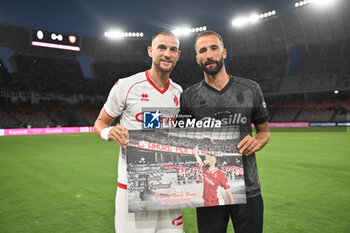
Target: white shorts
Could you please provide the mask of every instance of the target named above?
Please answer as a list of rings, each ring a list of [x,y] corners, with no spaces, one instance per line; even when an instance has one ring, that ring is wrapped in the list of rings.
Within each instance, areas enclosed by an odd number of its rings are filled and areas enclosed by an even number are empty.
[[[121,185],[118,183],[115,205],[115,227],[116,233],[184,233],[184,230],[182,216],[182,209],[170,210],[152,211],[146,212],[128,213],[128,197],[127,193],[126,185]]]

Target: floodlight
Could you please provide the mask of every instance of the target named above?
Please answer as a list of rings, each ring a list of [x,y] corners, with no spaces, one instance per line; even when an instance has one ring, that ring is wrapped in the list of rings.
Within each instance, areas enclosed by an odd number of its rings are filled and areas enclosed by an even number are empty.
[[[249,22],[251,23],[255,23],[260,19],[258,14],[252,14],[249,18]]]
[[[124,37],[124,33],[122,31],[117,30],[113,31],[108,31],[103,34],[108,38],[115,39],[119,39],[123,37]]]
[[[37,34],[37,38],[41,40],[43,39],[44,35],[44,33],[40,30],[38,30],[36,36]]]
[[[313,3],[321,7],[324,7],[329,6],[335,4],[336,0],[314,0]]]
[[[191,33],[191,29],[187,27],[188,28],[184,28],[183,30],[183,34],[186,35],[187,35]]]
[[[232,21],[232,25],[236,27],[241,27],[245,25],[250,21],[249,18],[245,17],[239,17]]]
[[[172,31],[175,35],[180,36],[185,35],[185,36],[190,34],[191,32],[191,28],[187,27],[182,27],[184,28],[179,28]]]

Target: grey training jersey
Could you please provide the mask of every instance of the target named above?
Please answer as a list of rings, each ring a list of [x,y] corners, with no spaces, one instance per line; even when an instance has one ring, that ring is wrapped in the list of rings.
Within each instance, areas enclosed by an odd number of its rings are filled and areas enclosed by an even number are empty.
[[[180,104],[181,108],[180,115],[189,115],[198,120],[209,117],[221,120],[222,125],[238,125],[240,130],[241,140],[247,135],[252,135],[251,123],[257,125],[267,122],[269,117],[265,102],[260,88],[258,84],[252,80],[231,76],[231,77],[227,85],[220,91],[217,90],[208,85],[204,80],[191,86],[182,93],[180,100]],[[254,196],[260,192],[260,182],[259,180],[255,154],[248,156],[243,156],[243,163],[247,197]]]

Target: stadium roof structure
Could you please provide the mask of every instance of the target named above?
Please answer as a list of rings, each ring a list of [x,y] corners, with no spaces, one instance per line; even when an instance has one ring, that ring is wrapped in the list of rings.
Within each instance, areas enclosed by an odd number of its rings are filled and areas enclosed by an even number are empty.
[[[295,45],[305,45],[306,48],[313,44],[323,43],[333,41],[342,40],[350,38],[350,16],[348,13],[350,10],[350,2],[343,0],[339,6],[330,7],[326,9],[316,9],[310,4],[304,7],[294,8],[293,11],[282,14],[278,13],[265,19],[261,20],[257,23],[240,28],[236,28],[232,27],[225,30],[219,30],[225,41],[225,45],[232,54],[245,56],[251,54],[258,54],[267,52],[282,51],[288,52],[289,48]],[[38,54],[53,56],[73,57],[80,56],[88,56],[98,60],[139,61],[143,61],[148,58],[146,48],[149,43],[149,38],[128,38],[118,41],[111,41],[103,37],[98,38],[86,37],[80,36],[80,43],[81,51],[77,52],[33,47],[30,43],[31,29],[0,23],[0,46],[9,48],[15,52]],[[193,60],[193,41],[195,34],[189,36],[181,39],[182,59],[189,59]],[[208,30],[216,30],[214,29],[208,28]]]

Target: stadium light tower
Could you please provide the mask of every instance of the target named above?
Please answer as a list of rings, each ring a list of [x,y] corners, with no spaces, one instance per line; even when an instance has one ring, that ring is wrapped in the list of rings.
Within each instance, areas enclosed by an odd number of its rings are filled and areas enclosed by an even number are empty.
[[[174,30],[172,30],[173,33],[178,36],[187,36],[191,34],[192,33],[196,33],[208,30],[206,26],[201,26],[199,27],[190,28],[188,27],[184,27],[178,28]]]
[[[112,39],[132,38],[140,38],[144,36],[144,33],[142,32],[124,32],[120,30],[113,30],[111,31],[106,31],[104,34],[105,37]]]
[[[325,7],[335,5],[335,3],[339,0],[305,0],[297,2],[296,1],[295,6],[296,8],[305,6],[311,4],[316,5],[314,6]]]
[[[235,27],[239,28],[250,24],[254,24],[263,19],[269,17],[276,15],[276,11],[274,10],[263,13],[257,14],[258,13],[253,13],[249,16],[244,16],[238,17],[232,20],[232,25]]]

